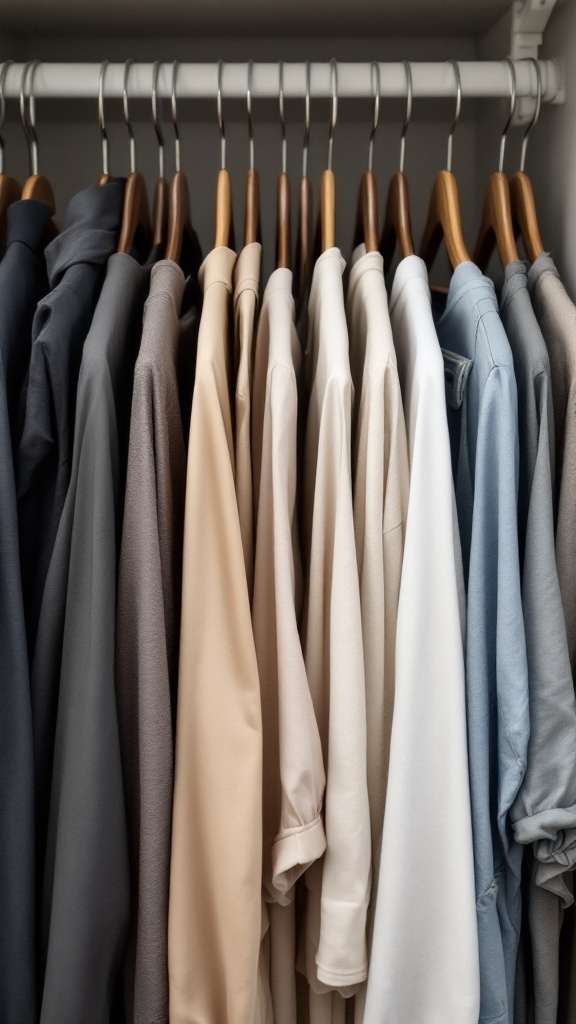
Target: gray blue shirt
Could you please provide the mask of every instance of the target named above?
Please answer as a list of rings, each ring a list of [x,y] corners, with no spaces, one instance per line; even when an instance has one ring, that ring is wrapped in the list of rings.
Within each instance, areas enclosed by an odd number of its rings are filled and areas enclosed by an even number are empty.
[[[469,760],[480,962],[481,1004],[480,1023],[512,1024],[515,968],[521,917],[520,891],[522,848],[515,840],[510,815],[526,771],[529,734],[528,675],[521,591],[517,520],[519,463],[517,391],[511,350],[500,318],[493,284],[470,262],[455,268],[444,311],[437,321],[438,336],[444,354],[447,407],[456,497],[467,591],[466,686]]]

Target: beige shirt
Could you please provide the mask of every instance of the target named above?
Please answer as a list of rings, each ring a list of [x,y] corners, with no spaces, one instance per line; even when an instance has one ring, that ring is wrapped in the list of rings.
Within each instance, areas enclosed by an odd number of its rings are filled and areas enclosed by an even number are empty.
[[[370,826],[366,764],[366,702],[359,585],[353,521],[351,466],[351,420],[353,396],[341,272],[345,265],[338,249],[324,251],[316,263],[310,297],[307,360],[309,399],[305,444],[303,482],[303,535],[304,565],[309,568],[303,619],[303,641],[306,669],[320,733],[327,776],[325,802],[326,855],[306,872],[307,898],[304,949],[300,949],[299,966],[305,962],[306,975],[315,994],[338,988],[348,994],[367,977],[366,917],[370,888]]]
[[[258,960],[261,930],[262,816],[262,734],[259,684],[234,477],[234,451],[229,378],[229,329],[234,253],[223,246],[211,251],[199,272],[204,291],[189,442],[184,539],[182,607],[168,938],[170,1024],[252,1024],[256,1012]]]
[[[253,355],[253,343],[256,325],[261,258],[261,245],[257,241],[245,246],[239,255],[234,270],[234,338],[236,373],[235,408],[235,435],[236,491],[249,594],[252,597],[254,558],[253,486],[252,479],[251,438],[251,402]]]

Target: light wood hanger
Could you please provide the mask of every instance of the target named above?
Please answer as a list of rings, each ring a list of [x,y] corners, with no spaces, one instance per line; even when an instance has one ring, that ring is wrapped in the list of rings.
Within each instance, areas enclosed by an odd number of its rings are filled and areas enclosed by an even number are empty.
[[[455,72],[457,87],[457,102],[455,118],[450,130],[448,141],[447,169],[440,172],[435,179],[428,211],[428,215],[421,243],[420,253],[429,270],[431,268],[443,237],[451,265],[454,269],[461,263],[471,261],[463,238],[457,182],[451,171],[453,134],[459,121],[462,95],[459,69],[457,61],[450,60]]]
[[[332,167],[333,138],[337,120],[338,100],[337,60],[331,57],[332,105],[331,119],[329,130],[328,157],[328,165],[321,178],[320,201],[320,215],[319,219],[321,252],[324,252],[335,246],[336,236],[336,213],[335,178]]]
[[[248,130],[249,134],[249,169],[247,175],[245,203],[245,221],[244,244],[248,245],[254,242],[260,241],[260,208],[259,179],[258,174],[254,167],[254,141],[252,115],[252,100],[251,102],[253,62],[251,59],[248,64],[247,101]]]
[[[474,261],[481,270],[485,272],[495,244],[496,245],[502,266],[506,267],[512,262],[518,260],[518,253],[516,245],[512,220],[509,185],[503,170],[506,139],[516,105],[516,78],[513,62],[506,58],[509,69],[511,90],[509,115],[501,136],[498,171],[490,176],[485,195],[481,222],[474,252]]]
[[[4,251],[6,239],[7,217],[7,211],[10,205],[21,197],[21,188],[17,180],[13,177],[4,173],[4,158],[5,148],[4,139],[1,133],[5,118],[5,103],[4,88],[6,76],[9,66],[15,62],[11,60],[6,60],[3,65],[0,77],[0,254]]]
[[[407,130],[411,119],[412,105],[412,76],[410,62],[404,61],[407,84],[407,97],[406,112],[401,136],[399,169],[391,179],[387,199],[384,223],[380,241],[380,251],[383,257],[385,270],[388,270],[397,244],[402,258],[413,255],[415,251],[412,234],[408,183],[404,173],[405,145]]]
[[[128,93],[127,89],[129,73],[133,61],[128,59],[125,63],[123,97],[124,117],[129,136],[131,171],[126,182],[124,197],[123,213],[117,252],[129,254],[132,250],[138,234],[150,246],[152,238],[148,197],[145,180],[141,174],[136,171],[135,148],[135,138],[129,118],[128,105]]]
[[[532,263],[545,251],[540,232],[533,190],[530,179],[524,171],[527,145],[529,137],[539,117],[541,101],[541,76],[539,62],[533,58],[528,58],[533,64],[536,72],[537,92],[534,114],[526,129],[522,145],[520,165],[520,170],[511,176],[509,184],[513,227],[516,236],[520,236],[529,259]]]
[[[277,223],[276,246],[276,267],[291,269],[291,221],[290,198],[290,181],[286,170],[287,164],[287,151],[284,106],[283,71],[284,63],[281,59],[279,66],[279,109],[282,137],[282,169],[278,179],[277,192]]]
[[[43,175],[38,173],[38,139],[36,130],[35,109],[35,102],[33,88],[33,83],[35,72],[41,61],[32,60],[25,63],[21,80],[20,97],[20,111],[22,123],[29,147],[30,175],[25,183],[21,196],[23,200],[31,199],[43,202],[55,209],[55,201],[54,194],[50,181]],[[48,225],[45,237],[47,243],[58,234],[58,228],[52,219]],[[26,98],[26,80],[30,71],[29,94]],[[26,109],[26,99],[28,99],[28,113]]]
[[[218,175],[216,197],[216,216],[215,247],[233,245],[232,185],[229,173],[226,169],[226,149],[225,128],[222,110],[222,82],[224,61],[219,59],[218,67],[217,111],[221,146],[221,168]]]
[[[367,252],[378,252],[378,195],[376,179],[372,170],[374,141],[379,119],[380,89],[380,73],[378,61],[372,61],[371,72],[374,103],[373,122],[369,141],[368,164],[368,169],[362,176],[359,190],[354,238],[354,248],[363,241]]]
[[[169,200],[169,214],[166,250],[166,258],[175,262],[180,263],[182,255],[183,243],[187,235],[190,239],[193,234],[190,213],[190,205],[187,178],[181,171],[180,154],[180,141],[177,117],[176,95],[177,75],[180,61],[174,61],[172,83],[172,117],[175,135],[175,164],[176,170],[171,186]]]
[[[300,183],[298,227],[296,245],[296,255],[295,292],[299,307],[307,300],[312,275],[313,259],[313,204],[312,185],[308,175],[309,138],[310,134],[310,92],[311,66],[308,60],[306,66],[305,123],[302,164],[302,177]]]

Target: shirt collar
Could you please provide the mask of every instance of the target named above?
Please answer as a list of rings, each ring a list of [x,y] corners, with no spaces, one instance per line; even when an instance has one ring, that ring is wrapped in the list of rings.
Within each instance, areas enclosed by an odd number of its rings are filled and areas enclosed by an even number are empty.
[[[65,229],[46,247],[46,261],[50,285],[53,289],[71,266],[82,263],[103,265],[116,249],[123,207],[124,181],[117,179],[103,186],[97,185],[85,189],[75,195],[68,206]]]
[[[30,199],[26,200],[20,200],[10,205],[7,211],[6,248],[16,241],[28,246],[33,252],[41,252],[44,248],[44,239],[47,226],[54,213],[52,206],[37,200]]]

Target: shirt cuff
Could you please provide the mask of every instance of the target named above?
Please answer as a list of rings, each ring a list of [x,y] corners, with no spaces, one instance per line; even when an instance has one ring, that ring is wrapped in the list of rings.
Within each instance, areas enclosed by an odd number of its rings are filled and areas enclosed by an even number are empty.
[[[326,840],[322,818],[319,814],[315,819],[305,825],[288,830],[275,839],[272,849],[272,874],[271,885],[267,887],[273,901],[283,905],[289,904],[293,900],[291,890],[298,879],[310,866],[324,854],[326,847]]]

